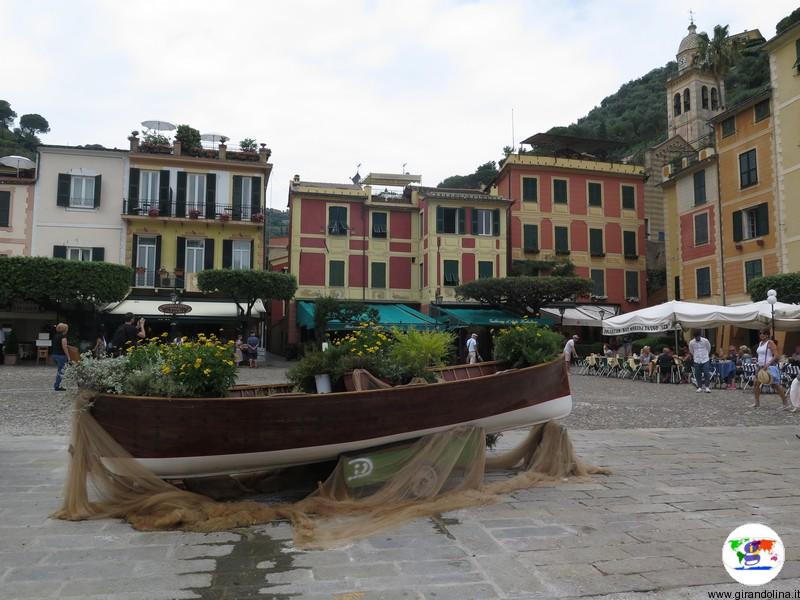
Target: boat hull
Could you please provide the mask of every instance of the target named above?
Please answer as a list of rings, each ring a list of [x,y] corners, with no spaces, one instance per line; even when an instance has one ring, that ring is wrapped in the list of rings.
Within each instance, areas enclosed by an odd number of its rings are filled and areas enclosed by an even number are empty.
[[[127,451],[144,466],[163,478],[189,478],[268,470],[334,459],[340,454],[394,442],[412,439],[463,424],[476,424],[493,433],[566,417],[573,408],[567,373],[562,359],[547,364],[458,381],[355,392],[327,394],[282,394],[265,397],[198,398],[182,399],[103,395],[95,399],[91,411],[96,420]]]

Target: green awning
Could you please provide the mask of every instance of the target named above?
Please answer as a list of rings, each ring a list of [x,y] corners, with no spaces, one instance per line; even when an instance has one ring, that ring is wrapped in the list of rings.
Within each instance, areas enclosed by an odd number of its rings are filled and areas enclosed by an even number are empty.
[[[433,329],[440,326],[440,321],[402,304],[387,304],[367,303],[366,307],[377,310],[379,324],[386,327],[397,327],[401,329],[413,328],[418,329]],[[313,301],[297,301],[297,322],[299,326],[308,329],[314,329],[314,315],[315,309]],[[333,320],[328,323],[327,331],[339,331],[355,328],[352,324],[341,322],[337,320]]]
[[[489,307],[474,307],[466,308],[440,307],[439,310],[443,319],[447,321],[450,327],[483,326],[494,326],[499,327],[513,325],[528,322],[534,322],[542,325],[551,324],[552,322],[546,319],[524,319],[512,313],[501,309]]]

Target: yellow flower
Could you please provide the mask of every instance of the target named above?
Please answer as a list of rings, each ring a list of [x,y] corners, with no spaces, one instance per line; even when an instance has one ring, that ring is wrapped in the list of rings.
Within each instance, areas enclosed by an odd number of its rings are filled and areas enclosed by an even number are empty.
[[[171,372],[171,368],[167,365],[166,365],[161,368],[163,374],[168,374]]]
[[[168,336],[168,332],[163,332],[161,335],[162,339],[163,338]]]
[[[194,364],[195,368],[199,368],[201,366],[202,362],[202,358],[198,357],[196,359]]]
[[[206,342],[205,346],[211,348],[209,347],[213,347],[213,346],[212,342],[208,341],[210,342]]]
[[[234,364],[234,362],[230,360],[225,360],[224,363],[229,366],[233,366]]]
[[[203,370],[203,374],[207,377],[210,375],[211,371],[211,369],[209,368],[207,368]]]

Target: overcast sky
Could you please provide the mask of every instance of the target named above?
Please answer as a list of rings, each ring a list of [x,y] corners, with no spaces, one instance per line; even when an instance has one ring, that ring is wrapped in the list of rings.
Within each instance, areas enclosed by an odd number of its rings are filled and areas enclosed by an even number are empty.
[[[0,99],[7,99],[18,114],[40,113],[50,121],[51,132],[43,138],[46,143],[75,145],[90,143],[125,148],[129,132],[146,119],[161,119],[229,136],[233,143],[250,136],[271,147],[274,167],[268,199],[276,209],[285,207],[289,180],[296,172],[303,180],[345,182],[362,162],[361,172],[399,172],[401,168],[423,175],[423,184],[434,185],[449,175],[470,173],[478,164],[501,157],[501,147],[512,143],[511,111],[514,107],[516,142],[531,134],[575,121],[622,84],[672,60],[688,24],[690,7],[700,31],[728,23],[732,33],[757,27],[767,39],[774,35],[776,22],[797,7],[793,0],[659,1],[420,1],[211,1],[201,0],[71,1],[0,0],[0,46],[4,67]]]

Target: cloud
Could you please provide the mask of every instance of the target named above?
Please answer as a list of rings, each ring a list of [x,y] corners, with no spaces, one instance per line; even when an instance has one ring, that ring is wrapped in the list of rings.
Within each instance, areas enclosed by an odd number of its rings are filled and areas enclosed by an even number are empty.
[[[756,15],[750,2],[734,0],[724,3],[679,0],[672,3],[496,0],[456,1],[263,1],[211,2],[206,0],[29,2],[0,1],[4,18],[0,23],[0,52],[13,59],[4,61],[5,94],[18,113],[39,112],[52,123],[47,143],[96,143],[124,148],[128,133],[146,119],[158,118],[228,135],[234,141],[253,136],[273,149],[272,197],[275,206],[284,206],[291,175],[319,181],[346,181],[363,162],[362,172],[399,170],[404,162],[430,186],[451,174],[471,172],[478,164],[499,157],[502,146],[511,143],[511,108],[515,113],[516,142],[535,132],[574,121],[623,84],[672,59],[687,26],[690,6],[701,30],[728,23],[732,32],[759,27],[766,38],[774,34],[774,24],[794,8],[790,1],[762,2]]]

